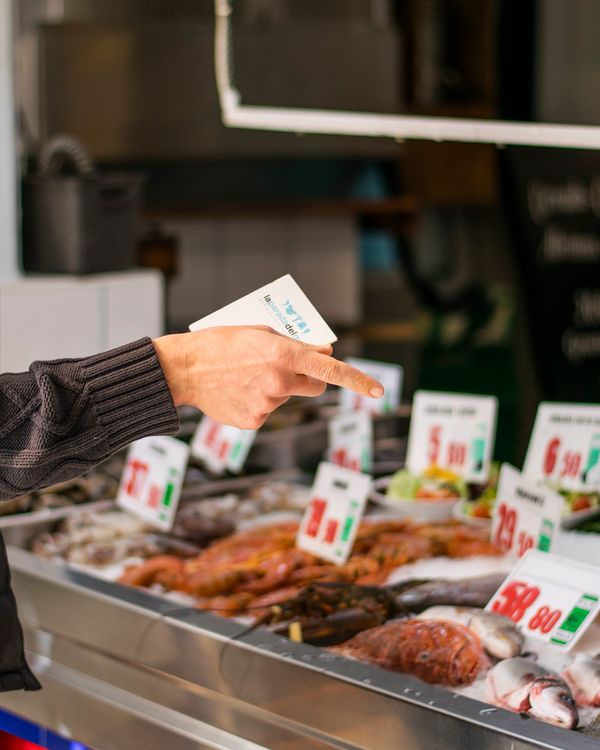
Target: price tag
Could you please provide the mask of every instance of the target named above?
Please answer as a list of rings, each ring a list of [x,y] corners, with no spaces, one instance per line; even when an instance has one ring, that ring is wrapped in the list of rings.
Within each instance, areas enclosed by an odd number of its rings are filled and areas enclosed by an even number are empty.
[[[563,501],[562,497],[549,490],[527,480],[515,468],[508,464],[503,464],[500,473],[496,501],[493,514],[491,536],[493,541],[502,549],[520,557],[530,549],[538,549],[545,552],[550,552],[556,534],[559,529]]]
[[[524,633],[564,651],[572,648],[594,620],[599,609],[600,597],[600,569],[551,554],[530,550],[521,559],[487,605],[486,610],[507,616],[520,626]]]
[[[542,481],[557,488],[575,491],[591,492],[600,488],[600,406],[575,404],[541,403],[538,409],[524,465],[523,474],[533,481]]]
[[[365,411],[372,414],[390,413],[396,410],[400,404],[404,372],[403,368],[399,365],[357,358],[347,358],[346,362],[382,383],[386,394],[380,399],[372,399],[368,397],[359,395],[347,389],[340,389],[339,404],[342,411]]]
[[[116,502],[120,508],[137,516],[152,525],[164,531],[171,530],[175,516],[189,456],[189,447],[181,441],[168,436],[158,436],[141,439],[131,444],[122,476]]]
[[[477,482],[487,479],[492,455],[496,424],[497,398],[490,396],[476,396],[424,391],[416,391],[413,403],[412,417],[409,432],[407,454],[407,466],[411,472],[418,475],[433,465],[456,473],[468,481]]]
[[[371,485],[371,477],[323,461],[318,468],[311,494],[311,498],[304,515],[298,533],[296,543],[299,548],[335,563],[342,564],[346,561],[351,551],[359,524],[365,508]]]
[[[208,469],[216,474],[221,474],[228,470],[234,473],[241,472],[249,452],[255,440],[257,432],[256,430],[244,430],[221,424],[205,415],[201,420],[192,439],[191,448],[191,455],[203,461]]]
[[[328,426],[329,434],[329,460],[334,464],[357,471],[367,473],[371,471],[373,458],[373,428],[371,415],[366,412],[358,411],[339,415],[331,419]]]

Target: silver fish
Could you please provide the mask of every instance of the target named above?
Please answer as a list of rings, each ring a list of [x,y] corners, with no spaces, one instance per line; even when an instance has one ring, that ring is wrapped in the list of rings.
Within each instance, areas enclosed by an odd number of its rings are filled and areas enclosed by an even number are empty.
[[[592,656],[584,654],[578,654],[570,665],[563,670],[561,676],[570,688],[575,700],[578,705],[600,707],[600,655]]]
[[[524,641],[524,637],[517,627],[509,618],[472,607],[435,606],[427,609],[416,617],[420,619],[446,620],[462,624],[478,636],[485,651],[490,655],[498,659],[508,659],[517,656],[521,653]]]
[[[558,676],[550,673],[538,664],[524,657],[514,657],[500,662],[488,672],[486,679],[486,698],[492,704],[518,712],[524,712],[540,720],[563,728],[572,729],[577,726],[579,719],[575,702],[567,684]]]

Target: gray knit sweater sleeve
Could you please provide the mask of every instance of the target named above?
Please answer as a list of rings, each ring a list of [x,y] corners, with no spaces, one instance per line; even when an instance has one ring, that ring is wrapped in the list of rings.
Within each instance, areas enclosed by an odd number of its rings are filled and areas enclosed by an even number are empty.
[[[81,359],[68,359],[33,363],[27,373],[0,375],[0,499],[6,499],[74,477],[86,471],[132,441],[150,435],[176,434],[178,427],[178,417],[152,342],[147,338],[104,353]]]

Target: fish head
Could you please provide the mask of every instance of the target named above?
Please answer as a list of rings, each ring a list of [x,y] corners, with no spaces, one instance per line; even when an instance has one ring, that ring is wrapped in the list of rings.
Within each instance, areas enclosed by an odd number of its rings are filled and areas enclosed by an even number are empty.
[[[531,707],[529,713],[535,718],[562,728],[572,729],[577,726],[579,719],[578,712],[573,698],[566,684],[559,678],[552,675],[548,675],[537,678],[532,685],[529,697]]]
[[[600,706],[600,660],[596,657],[590,657],[584,654],[578,654],[571,665],[564,670],[561,675],[569,687],[575,699],[577,704],[588,706]]]
[[[514,624],[506,618],[483,612],[471,616],[470,628],[480,639],[485,650],[492,656],[501,660],[509,659],[518,656],[523,649],[524,638],[522,634]]]

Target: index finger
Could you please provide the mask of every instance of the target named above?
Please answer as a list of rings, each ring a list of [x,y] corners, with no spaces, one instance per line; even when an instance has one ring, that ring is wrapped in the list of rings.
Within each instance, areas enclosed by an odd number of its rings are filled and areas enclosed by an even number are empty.
[[[299,374],[304,374],[330,384],[346,388],[358,394],[372,398],[381,398],[384,393],[383,386],[376,380],[357,369],[332,357],[313,351],[305,351],[303,356],[298,361]]]

